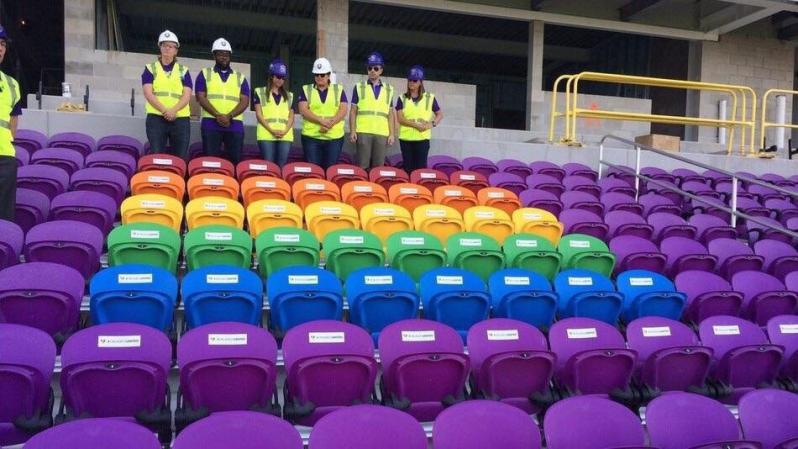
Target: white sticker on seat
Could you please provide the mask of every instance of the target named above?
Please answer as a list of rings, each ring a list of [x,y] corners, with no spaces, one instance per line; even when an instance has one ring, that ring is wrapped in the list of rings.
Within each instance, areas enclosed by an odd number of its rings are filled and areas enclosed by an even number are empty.
[[[426,240],[422,237],[402,237],[401,236],[400,241],[402,245],[424,245]]]
[[[436,283],[442,285],[463,285],[463,276],[445,276],[437,275],[436,278]]]
[[[294,172],[299,173],[311,173],[312,170],[311,167],[303,166],[298,166],[294,167]]]
[[[421,172],[419,175],[421,179],[436,179],[437,177],[436,173],[430,172]]]
[[[567,338],[572,339],[588,339],[597,338],[597,332],[596,328],[571,328],[567,330]]]
[[[656,337],[671,336],[671,330],[669,326],[663,326],[659,327],[644,327],[641,329],[644,337]]]
[[[353,187],[353,191],[355,192],[362,193],[369,193],[373,192],[373,188],[371,186],[365,185],[357,185]]]
[[[254,185],[258,188],[275,188],[276,186],[276,182],[270,181],[256,181]]]
[[[487,330],[487,339],[490,341],[504,341],[519,340],[519,333],[517,329],[504,329],[500,330]]]
[[[288,279],[288,283],[292,285],[318,285],[318,275],[289,275]]]
[[[463,238],[459,239],[459,241],[460,246],[477,247],[482,245],[482,239],[466,239]]]
[[[798,324],[781,324],[779,325],[780,333],[785,334],[798,334]]]
[[[249,164],[249,169],[255,171],[268,171],[268,166],[263,164],[256,164],[253,163]]]
[[[159,158],[155,158],[152,160],[154,165],[168,165],[170,166],[173,165],[173,160],[171,159]]]
[[[354,175],[355,172],[354,169],[348,168],[338,168],[337,171],[338,174],[343,175]]]
[[[209,168],[221,168],[221,162],[217,161],[202,161],[202,167]]]
[[[208,346],[246,346],[248,341],[248,334],[208,334]]]
[[[147,178],[147,182],[154,183],[168,183],[169,181],[169,177],[167,176],[148,176]]]
[[[345,343],[345,332],[309,332],[308,335],[308,342],[312,344],[336,344]]]
[[[445,217],[446,215],[446,211],[442,209],[427,209],[424,214],[428,217]]]
[[[160,231],[154,230],[134,230],[136,229],[132,230],[131,229],[130,238],[137,239],[160,239]]]
[[[526,276],[504,276],[504,284],[507,285],[526,286],[530,285],[530,278]]]
[[[153,273],[136,273],[134,274],[118,274],[118,278],[117,282],[120,284],[149,284],[153,283]]]
[[[577,240],[573,240],[569,241],[569,247],[574,248],[590,248],[590,243],[589,241]]]
[[[543,218],[541,214],[535,213],[525,213],[524,212],[523,217],[525,220],[540,220]]]
[[[339,207],[320,207],[320,212],[324,214],[341,214],[343,210]]]
[[[362,236],[345,236],[341,235],[343,236],[339,236],[339,243],[342,244],[363,244],[364,242],[364,237]]]
[[[504,192],[497,191],[493,191],[488,193],[487,195],[489,199],[490,198],[496,199],[499,198],[504,198]]]
[[[401,337],[403,342],[426,342],[435,341],[435,330],[422,330],[420,331],[401,331]]]
[[[645,286],[653,286],[654,284],[653,278],[649,277],[645,277],[643,278],[629,278],[629,285],[638,287]]]
[[[388,170],[379,170],[379,175],[382,176],[394,177],[397,176],[397,172],[396,171]]]
[[[232,233],[228,232],[205,232],[205,240],[218,241],[232,241]]]
[[[144,200],[140,202],[140,204],[142,208],[156,208],[160,209],[165,208],[165,201],[160,201]]]
[[[418,190],[417,188],[413,188],[403,187],[399,189],[400,194],[418,194]]]
[[[300,241],[300,236],[297,234],[275,234],[274,236],[274,240],[275,242],[286,243],[295,243]]]
[[[107,336],[100,335],[98,338],[97,348],[124,348],[141,347],[141,335]]]
[[[220,186],[224,185],[224,180],[219,178],[204,178],[203,181],[203,185],[216,186]]]
[[[720,336],[733,335],[740,335],[740,330],[738,325],[713,325],[713,333]]]
[[[223,203],[204,202],[203,207],[205,210],[222,211],[227,210],[227,204]]]
[[[461,180],[467,180],[471,181],[476,180],[476,176],[475,175],[465,174],[461,174],[460,177]]]
[[[396,213],[395,209],[391,208],[375,208],[374,210],[374,214],[380,216],[392,216],[396,215]]]
[[[538,241],[535,240],[519,239],[517,240],[516,241],[516,246],[519,247],[530,248],[534,248],[538,247]]]
[[[444,190],[444,196],[449,197],[462,196],[462,191],[458,190]]]
[[[495,213],[490,211],[476,211],[474,215],[478,218],[485,218],[490,219],[495,218]]]
[[[568,277],[568,284],[572,286],[592,286],[593,284],[593,279],[590,277]]]
[[[316,183],[309,183],[305,185],[305,186],[307,190],[324,190],[325,188],[324,184]]]
[[[286,206],[282,205],[278,205],[268,204],[266,206],[265,204],[263,210],[266,212],[281,213],[286,211]]]
[[[234,284],[239,282],[239,276],[236,274],[207,274],[206,277],[206,283],[211,284]]]
[[[383,275],[381,276],[364,276],[364,283],[367,285],[393,285],[393,276],[389,275]]]

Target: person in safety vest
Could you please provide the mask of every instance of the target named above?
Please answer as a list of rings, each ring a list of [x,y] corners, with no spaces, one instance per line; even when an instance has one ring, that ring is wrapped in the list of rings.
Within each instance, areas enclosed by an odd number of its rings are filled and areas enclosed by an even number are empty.
[[[18,118],[21,113],[21,97],[19,85],[15,79],[0,71],[0,219],[11,221],[15,218],[17,166],[17,162],[15,158],[16,151],[13,145],[13,140],[17,130]],[[0,25],[0,63],[2,63],[5,57],[9,40],[6,30]]]
[[[394,87],[382,81],[380,77],[384,69],[384,60],[380,53],[374,52],[367,57],[366,64],[368,76],[367,81],[357,83],[353,89],[349,121],[351,142],[356,144],[356,156],[357,164],[362,168],[367,170],[372,167],[384,165],[387,146],[393,145],[395,134],[395,112],[393,108]]]
[[[275,59],[269,66],[269,76],[266,86],[254,89],[253,102],[257,119],[257,142],[264,159],[274,162],[282,168],[286,164],[288,156],[294,137],[293,127],[294,123],[293,94],[286,89],[288,70],[286,65],[281,59]]]
[[[213,42],[212,51],[215,61],[214,67],[202,70],[197,76],[195,84],[196,98],[202,109],[201,133],[203,144],[203,151],[206,156],[220,156],[222,142],[230,162],[236,164],[240,161],[244,136],[243,113],[249,105],[250,87],[248,82],[242,73],[232,69],[230,65],[232,50],[230,43],[222,37]]]
[[[297,100],[299,113],[303,116],[301,136],[303,150],[307,161],[319,165],[325,169],[337,162],[343,145],[344,135],[344,120],[347,110],[347,99],[342,85],[335,83],[331,83],[332,66],[327,58],[318,58],[313,65],[314,83],[303,86]]]
[[[189,105],[193,84],[188,68],[177,62],[179,43],[178,36],[169,30],[165,30],[159,35],[158,42],[160,54],[157,60],[146,65],[141,76],[142,88],[146,101],[145,108],[147,115],[145,125],[151,153],[167,153],[186,158],[190,137],[190,110]]]
[[[403,159],[403,168],[408,173],[420,168],[426,168],[430,145],[431,129],[439,124],[443,117],[443,113],[434,95],[425,91],[423,83],[424,71],[420,65],[416,65],[410,68],[407,77],[407,92],[396,100],[397,119],[400,125],[399,137],[400,147]]]

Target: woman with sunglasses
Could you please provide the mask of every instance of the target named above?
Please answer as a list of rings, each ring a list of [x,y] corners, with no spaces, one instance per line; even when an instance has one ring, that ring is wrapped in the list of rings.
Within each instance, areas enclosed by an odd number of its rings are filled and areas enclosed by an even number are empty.
[[[281,59],[275,59],[269,66],[269,77],[265,87],[256,88],[253,99],[257,121],[257,142],[263,158],[275,163],[282,168],[286,164],[291,145],[294,138],[293,128],[294,122],[294,113],[292,109],[293,95],[285,87],[288,72],[286,64]]]
[[[349,122],[351,142],[356,144],[356,156],[357,164],[366,171],[372,167],[384,165],[387,146],[393,145],[395,132],[395,113],[392,107],[393,103],[394,87],[382,81],[380,76],[383,72],[384,60],[378,52],[372,52],[366,60],[368,79],[364,82],[357,83],[352,92]]]
[[[318,58],[313,65],[314,83],[303,86],[302,91],[298,99],[298,109],[303,118],[301,137],[303,149],[307,161],[318,165],[325,169],[337,163],[343,144],[344,132],[344,119],[347,109],[347,99],[342,85],[331,82],[330,78],[332,71],[331,63],[325,58]]]
[[[403,168],[408,173],[420,168],[426,168],[430,145],[431,129],[439,124],[443,117],[443,113],[434,95],[425,91],[423,83],[424,75],[423,67],[416,65],[409,70],[407,78],[407,92],[396,100],[397,119],[400,125],[399,137],[400,147],[403,159]]]

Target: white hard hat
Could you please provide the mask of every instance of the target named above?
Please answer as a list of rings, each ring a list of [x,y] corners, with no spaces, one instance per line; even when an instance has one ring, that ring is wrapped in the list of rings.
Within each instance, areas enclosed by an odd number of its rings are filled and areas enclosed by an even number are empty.
[[[324,74],[332,72],[332,67],[330,61],[323,57],[315,60],[313,64],[312,73],[315,74]]]
[[[180,46],[178,36],[174,33],[168,30],[165,30],[159,35],[158,42],[159,47],[163,42],[174,42],[178,48]]]
[[[219,38],[214,41],[212,48],[212,52],[217,51],[228,51],[232,53],[232,49],[230,44],[226,39],[222,38]]]

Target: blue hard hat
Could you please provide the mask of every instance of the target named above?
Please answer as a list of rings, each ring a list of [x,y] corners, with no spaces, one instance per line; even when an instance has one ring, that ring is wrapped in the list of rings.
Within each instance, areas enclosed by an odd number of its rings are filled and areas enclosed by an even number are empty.
[[[8,40],[8,35],[5,28],[1,26],[0,27],[0,39],[3,40]]]
[[[382,56],[379,52],[372,52],[372,53],[368,55],[366,62],[367,67],[368,66],[384,66],[384,60]]]
[[[406,79],[415,81],[417,80],[421,82],[424,78],[424,68],[420,65],[415,65],[410,68]]]
[[[286,64],[279,58],[272,61],[269,66],[269,74],[275,76],[287,77],[288,71]]]

